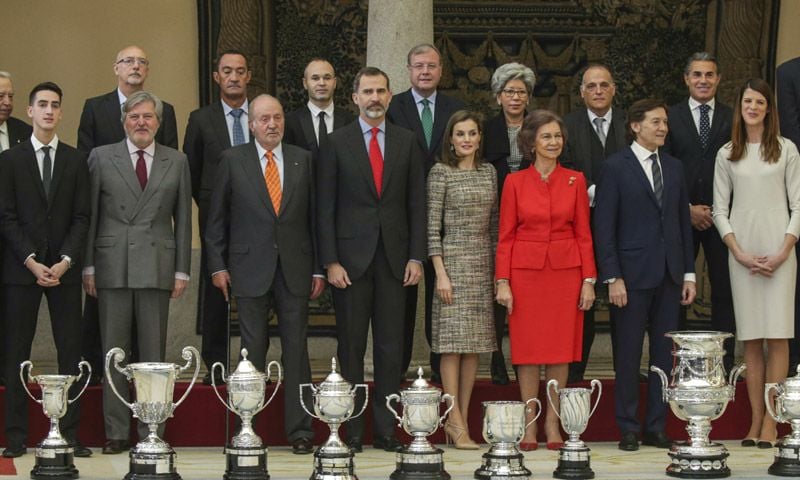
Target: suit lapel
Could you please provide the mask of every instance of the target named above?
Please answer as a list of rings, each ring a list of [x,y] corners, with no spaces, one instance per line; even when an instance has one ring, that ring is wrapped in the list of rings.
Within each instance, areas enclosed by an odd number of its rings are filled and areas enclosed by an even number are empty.
[[[47,197],[45,194],[40,169],[39,171],[38,160],[34,149],[30,139],[24,143],[22,148],[26,150],[26,155],[30,160],[25,162],[27,171],[30,176],[32,183],[37,190],[41,199],[47,207],[48,203]]]
[[[394,134],[395,127],[387,122],[384,146],[384,152],[383,156],[384,160],[382,183],[382,194],[386,192],[386,188],[392,173],[398,161],[400,146],[396,143]]]
[[[420,146],[424,152],[428,152],[429,148],[425,138],[419,112],[412,93],[408,89],[407,94],[400,97],[401,107],[405,116],[409,120],[409,124],[412,125],[412,131],[414,132]]]
[[[106,95],[104,104],[105,110],[108,117],[108,122],[110,127],[114,132],[115,138],[123,138],[126,136],[122,125],[121,116],[121,107],[119,103],[119,98],[116,90]]]
[[[375,198],[379,199],[375,184],[372,169],[369,158],[368,152],[366,148],[360,122],[357,120],[352,123],[352,127],[348,133],[348,141],[352,156],[362,173],[363,177],[367,183],[370,190]],[[386,162],[384,157],[384,183],[386,178]]]
[[[334,130],[338,129],[344,126],[349,123],[349,120],[344,109],[334,107],[334,113],[333,117],[334,123]]]
[[[436,95],[437,101],[435,108],[434,121],[432,131],[432,142],[430,146],[427,150],[430,152],[436,152],[439,148],[444,132],[445,128],[450,116],[450,110],[449,99],[440,93]]]
[[[142,191],[132,163],[130,155],[127,149],[126,142],[124,139],[122,142],[118,143],[115,149],[113,158],[111,160],[112,163],[137,200],[141,197]]]
[[[58,187],[65,173],[67,160],[67,153],[65,148],[62,148],[57,151],[53,160],[53,169],[51,183],[48,198],[48,209],[52,204],[57,192]]]
[[[283,181],[281,205],[280,212],[283,213],[288,205],[291,196],[296,189],[296,185],[299,178],[299,172],[300,164],[292,155],[288,154],[286,149],[284,146],[283,151],[284,158],[283,159],[283,170],[284,176]]]
[[[632,173],[639,183],[641,187],[645,189],[649,197],[653,202],[656,208],[660,208],[657,200],[653,191],[653,188],[643,169],[641,164],[632,150],[628,146],[625,156],[628,165],[633,171]],[[662,205],[665,200],[662,193]],[[664,180],[662,168],[662,183]]]
[[[231,141],[225,116],[224,110],[219,102],[215,102],[213,105],[213,115],[211,116],[212,126],[213,129],[223,150],[231,147]]]
[[[714,115],[711,122],[711,126],[707,148],[711,148],[713,144],[717,144],[714,139],[718,138],[721,129],[724,122],[722,112],[722,106],[719,101],[715,101]]]
[[[247,154],[240,164],[245,171],[245,176],[250,179],[251,185],[258,197],[273,216],[277,216],[268,193],[263,169],[262,169],[255,144],[248,144]]]
[[[316,134],[314,129],[313,122],[319,119],[314,119],[310,110],[309,110],[307,106],[303,109],[305,110],[304,114],[300,116],[300,123],[307,145],[319,148],[318,145]]]
[[[680,103],[678,110],[678,117],[686,130],[689,131],[693,141],[697,146],[701,145],[698,131],[696,126],[687,100],[687,101]]]
[[[143,191],[138,200],[134,216],[139,212],[146,203],[150,200],[161,184],[172,164],[172,163],[161,146],[156,143],[154,156],[147,182]],[[138,177],[136,181],[138,185]]]

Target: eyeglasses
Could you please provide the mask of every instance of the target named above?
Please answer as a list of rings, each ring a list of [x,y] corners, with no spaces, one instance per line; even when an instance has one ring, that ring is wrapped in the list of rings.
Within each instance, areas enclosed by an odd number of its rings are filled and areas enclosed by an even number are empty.
[[[145,67],[149,65],[149,60],[143,58],[131,57],[127,57],[117,61],[116,64],[123,64],[127,66],[132,66],[136,63]]]
[[[437,69],[441,66],[439,64],[431,63],[415,63],[410,65],[410,68],[414,70],[419,70],[417,71],[425,70],[432,71]]]
[[[507,98],[512,98],[517,95],[520,99],[525,98],[529,95],[528,94],[527,90],[507,88],[502,90],[502,94]]]
[[[590,92],[598,91],[599,90],[607,91],[614,85],[608,82],[603,82],[599,83],[590,83],[583,86],[584,89]]]

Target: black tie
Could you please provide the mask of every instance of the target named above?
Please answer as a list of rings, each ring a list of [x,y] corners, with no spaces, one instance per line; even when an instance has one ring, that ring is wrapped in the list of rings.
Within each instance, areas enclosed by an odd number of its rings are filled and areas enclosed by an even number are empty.
[[[44,190],[46,195],[49,196],[49,191],[51,183],[52,171],[52,160],[50,156],[50,146],[43,146],[42,150],[44,154],[43,161],[43,166],[42,179]]]
[[[325,121],[325,117],[326,113],[322,110],[318,115],[318,144],[319,146],[327,136],[327,126]]]
[[[649,157],[652,162],[651,168],[653,179],[653,189],[657,202],[660,208],[662,206],[663,188],[663,180],[660,167],[658,161],[657,154],[653,154]]]
[[[702,148],[706,149],[708,146],[710,134],[710,120],[709,116],[710,106],[705,104],[699,106],[700,115],[699,128],[699,135],[701,143]]]

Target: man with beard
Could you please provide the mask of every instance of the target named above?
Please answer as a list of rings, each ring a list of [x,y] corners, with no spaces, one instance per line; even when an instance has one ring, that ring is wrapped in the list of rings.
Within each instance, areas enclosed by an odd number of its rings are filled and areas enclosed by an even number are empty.
[[[358,120],[330,134],[322,149],[318,169],[318,233],[321,264],[327,268],[328,282],[332,285],[335,304],[339,359],[343,376],[351,383],[362,383],[364,378],[364,357],[370,323],[373,334],[375,396],[382,399],[398,390],[401,359],[406,286],[417,284],[421,278],[426,249],[425,191],[423,157],[413,133],[387,122],[385,116],[391,97],[388,75],[376,67],[364,67],[355,77],[352,97],[360,112]],[[395,419],[385,408],[373,408],[374,447],[393,452],[400,444],[394,435]],[[361,451],[364,420],[360,417],[348,422],[346,439],[353,451]]]

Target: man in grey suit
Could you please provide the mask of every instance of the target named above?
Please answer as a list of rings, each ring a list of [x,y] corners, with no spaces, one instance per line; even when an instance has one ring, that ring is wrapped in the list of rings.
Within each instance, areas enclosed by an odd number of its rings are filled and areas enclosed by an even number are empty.
[[[281,339],[285,394],[285,432],[295,454],[312,453],[311,417],[304,413],[300,405],[299,384],[310,382],[310,370],[306,339],[309,297],[316,298],[324,288],[325,280],[316,257],[313,178],[310,153],[298,147],[282,143],[284,128],[284,112],[278,100],[268,95],[260,95],[250,103],[250,128],[256,141],[224,151],[220,158],[205,234],[209,268],[213,283],[228,299],[228,289],[236,296],[241,332],[241,345],[249,351],[249,359],[258,370],[264,371],[268,340],[268,319],[269,293],[274,295]]]
[[[140,361],[164,361],[169,301],[183,294],[189,280],[191,245],[191,183],[188,162],[184,154],[154,141],[162,116],[162,101],[147,91],[139,91],[129,96],[122,108],[122,117],[127,137],[122,142],[96,148],[90,154],[92,216],[87,241],[83,281],[86,293],[98,299],[102,350],[119,347],[128,352],[131,348],[131,326],[135,314]],[[107,441],[102,453],[119,453],[129,448],[130,411],[113,394],[108,382],[104,382],[103,406]],[[115,376],[118,391],[127,396],[128,386],[123,377]],[[140,423],[140,437],[146,431]]]

